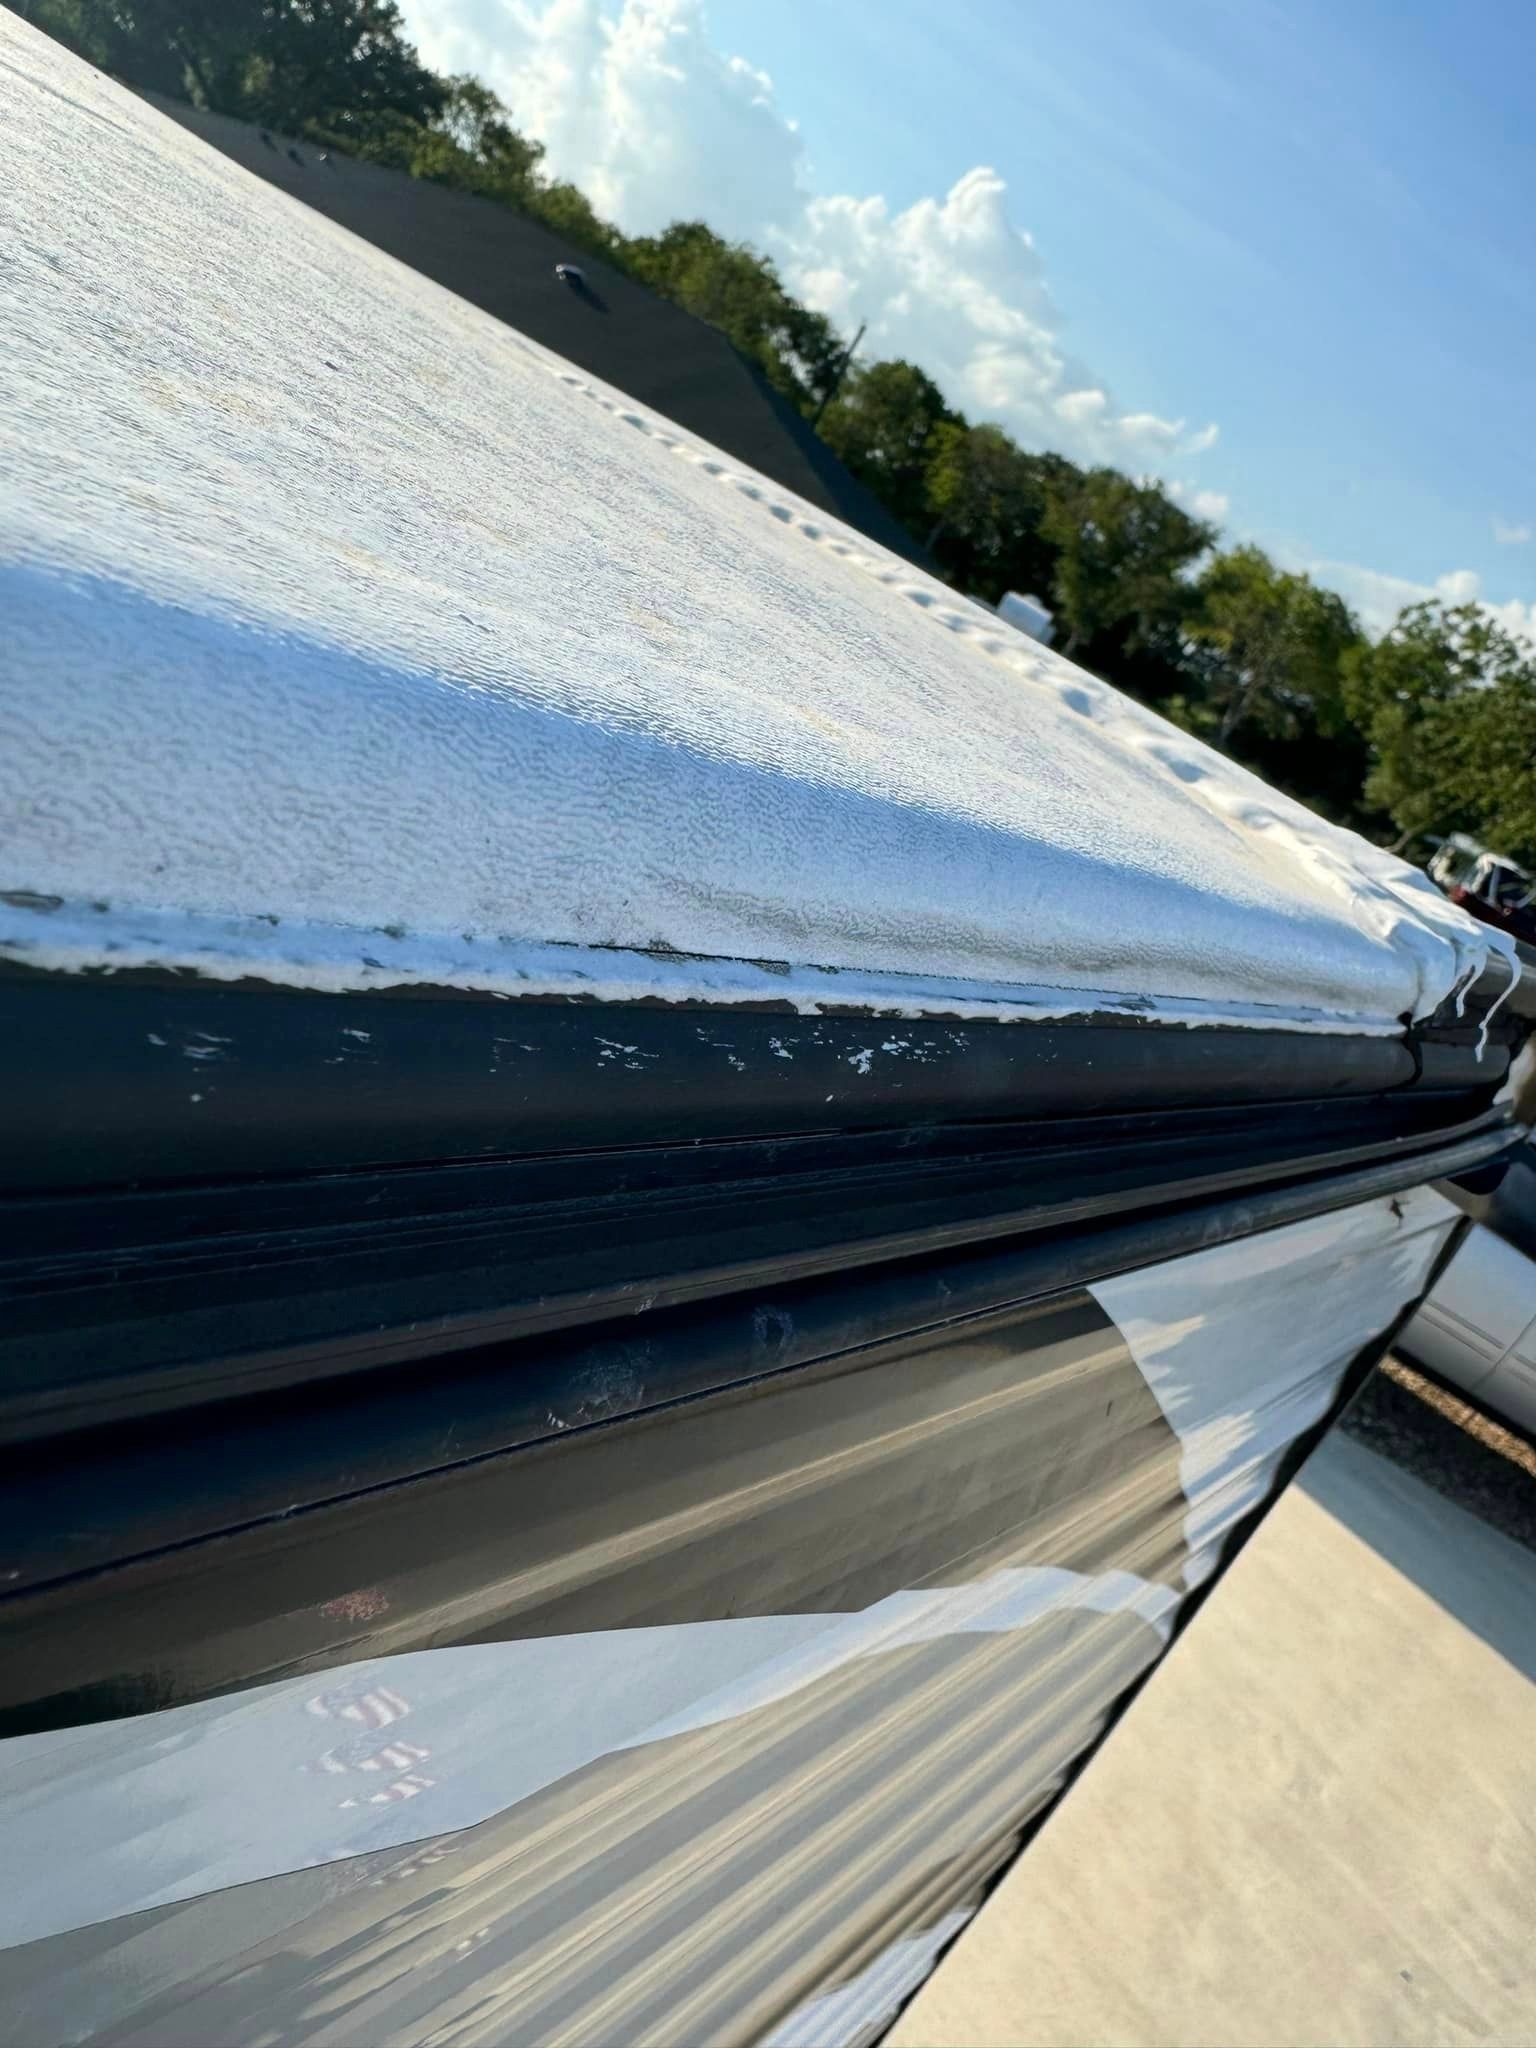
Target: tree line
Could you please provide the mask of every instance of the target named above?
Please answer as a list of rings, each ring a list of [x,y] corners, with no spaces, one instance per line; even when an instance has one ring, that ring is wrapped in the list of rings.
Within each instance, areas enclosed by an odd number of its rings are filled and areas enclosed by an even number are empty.
[[[124,80],[522,210],[726,333],[903,525],[955,588],[994,604],[1009,589],[1038,595],[1052,606],[1063,651],[1326,815],[1412,852],[1458,830],[1536,864],[1536,657],[1477,605],[1413,604],[1375,641],[1340,597],[1249,545],[1229,546],[1155,481],[1021,447],[997,424],[969,419],[916,363],[855,358],[829,319],[795,299],[770,258],[690,220],[651,236],[627,236],[599,216],[576,186],[547,175],[541,144],[520,133],[499,97],[475,77],[434,74],[405,37],[396,0],[15,0],[24,16]]]

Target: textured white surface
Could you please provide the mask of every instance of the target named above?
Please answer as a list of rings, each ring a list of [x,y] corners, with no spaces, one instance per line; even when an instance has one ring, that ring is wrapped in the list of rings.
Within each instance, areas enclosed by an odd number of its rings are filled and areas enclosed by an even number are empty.
[[[548,985],[526,951],[556,945],[588,991],[741,998],[740,972],[658,975],[657,952],[853,971],[931,985],[917,1007],[952,1008],[977,983],[980,1007],[1077,1008],[1100,993],[1200,1013],[1368,1030],[1432,1007],[1501,945],[1400,864],[1331,828],[867,541],[624,400],[230,164],[36,33],[0,12],[0,89],[9,150],[0,196],[0,615],[1,948],[40,965],[172,964],[336,987],[420,980],[527,992]]]

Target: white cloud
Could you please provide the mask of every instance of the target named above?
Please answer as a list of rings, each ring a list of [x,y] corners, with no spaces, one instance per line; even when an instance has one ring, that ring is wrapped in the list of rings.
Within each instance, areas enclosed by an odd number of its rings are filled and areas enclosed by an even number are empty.
[[[1499,603],[1482,598],[1481,576],[1467,568],[1448,572],[1427,584],[1338,561],[1313,561],[1304,565],[1315,578],[1340,592],[1359,615],[1367,630],[1375,634],[1386,630],[1405,606],[1436,599],[1450,605],[1479,602],[1488,615],[1514,635],[1536,641],[1536,604],[1515,599]]]
[[[772,81],[755,67],[722,53],[710,38],[701,0],[407,0],[406,24],[426,60],[440,69],[477,71],[505,98],[518,124],[545,143],[550,173],[577,182],[597,207],[629,232],[652,232],[675,218],[703,217],[726,236],[754,241],[775,256],[792,288],[848,330],[867,322],[866,353],[905,355],[927,369],[953,401],[974,415],[1000,420],[1028,446],[1053,446],[1080,459],[1158,469],[1213,446],[1218,428],[1119,407],[1100,379],[1068,355],[1035,244],[1013,219],[1005,179],[984,165],[969,170],[941,197],[926,197],[897,212],[879,195],[816,195],[809,189],[803,138],[775,101]]]
[[[904,355],[925,367],[955,403],[976,415],[1001,420],[1028,446],[1052,445],[1083,460],[1158,466],[1191,447],[1184,420],[1118,409],[1107,388],[1067,354],[1037,248],[1011,217],[1007,184],[995,170],[980,165],[959,178],[942,199],[927,197],[894,214],[882,197],[810,197],[795,228],[769,240],[795,289],[842,321],[869,323],[864,347],[872,353]],[[1208,427],[1193,439],[1209,447],[1216,431]]]
[[[1098,422],[1108,409],[1106,393],[1094,387],[1065,393],[1055,401],[1055,409],[1058,417],[1075,425]]]
[[[1173,479],[1166,484],[1168,495],[1197,518],[1219,524],[1229,515],[1231,502],[1227,493],[1197,487],[1181,479]]]
[[[1170,450],[1180,444],[1186,424],[1183,420],[1169,421],[1147,412],[1124,415],[1114,422],[1115,430],[1129,443]]]
[[[1512,635],[1530,640],[1536,647],[1536,602],[1528,603],[1515,599],[1500,603],[1483,600],[1483,608]]]
[[[984,165],[967,170],[945,193],[894,211],[882,195],[814,194],[803,140],[762,71],[721,51],[710,39],[703,0],[403,0],[407,26],[427,61],[442,71],[475,71],[504,96],[518,125],[545,143],[550,173],[577,182],[601,212],[630,232],[652,232],[675,218],[703,218],[728,237],[752,241],[774,255],[791,287],[849,332],[867,322],[866,354],[902,354],[924,367],[954,401],[976,416],[1000,420],[1025,443],[1161,476],[1174,497],[1200,518],[1222,523],[1231,509],[1226,493],[1187,482],[1178,471],[1217,445],[1218,427],[1120,405],[1102,377],[1068,350],[1039,251],[1016,219],[1005,178]],[[1374,632],[1385,629],[1404,605],[1434,597],[1453,603],[1483,600],[1476,572],[1456,569],[1427,585],[1344,562],[1310,562],[1281,550],[1347,598]],[[1536,605],[1515,601],[1486,608],[1509,629],[1536,640]],[[1533,528],[1493,521],[1494,539],[1509,546],[1530,541]]]
[[[721,53],[709,39],[701,0],[627,0],[613,13],[596,0],[550,0],[541,9],[522,0],[409,0],[406,23],[425,60],[440,70],[477,72],[505,98],[518,125],[545,143],[550,173],[580,184],[599,212],[632,232],[648,232],[674,219],[704,217],[727,237],[759,239],[797,219],[803,207],[801,137],[774,104],[771,79],[750,65]]]

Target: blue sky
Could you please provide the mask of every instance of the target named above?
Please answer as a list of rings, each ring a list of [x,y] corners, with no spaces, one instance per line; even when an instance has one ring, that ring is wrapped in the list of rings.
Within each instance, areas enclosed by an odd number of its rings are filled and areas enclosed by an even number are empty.
[[[429,58],[487,74],[551,155],[629,228],[692,211],[769,246],[797,285],[842,319],[870,318],[873,342],[923,359],[973,415],[1002,417],[1023,439],[1158,472],[1226,526],[1337,584],[1379,620],[1419,588],[1482,596],[1528,627],[1536,580],[1536,515],[1536,281],[1530,224],[1536,209],[1536,7],[1478,1],[1046,0],[1028,6],[993,0],[772,0],[406,0],[407,19]]]

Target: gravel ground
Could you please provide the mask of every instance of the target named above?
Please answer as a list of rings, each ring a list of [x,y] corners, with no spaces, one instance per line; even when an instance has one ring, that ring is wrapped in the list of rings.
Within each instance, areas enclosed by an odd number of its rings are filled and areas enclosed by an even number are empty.
[[[1536,1444],[1402,1361],[1390,1357],[1368,1382],[1340,1425],[1346,1432],[1409,1471],[1428,1486],[1514,1540],[1536,1550]]]

